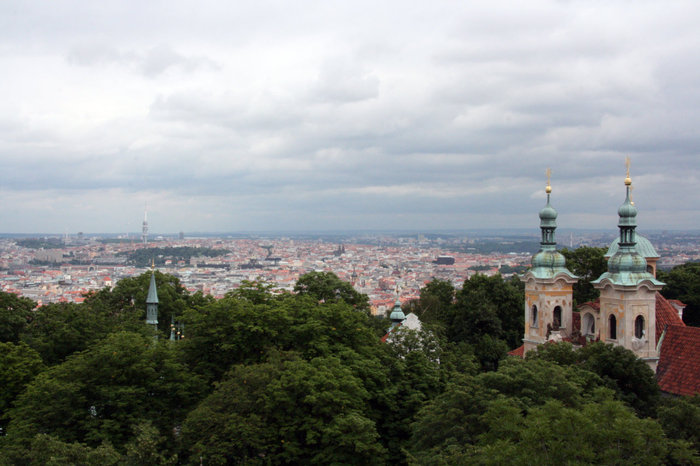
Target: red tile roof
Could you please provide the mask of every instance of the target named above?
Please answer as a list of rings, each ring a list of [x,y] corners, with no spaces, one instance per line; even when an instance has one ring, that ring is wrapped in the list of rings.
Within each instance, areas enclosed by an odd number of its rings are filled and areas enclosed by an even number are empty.
[[[522,358],[524,357],[524,345],[521,345],[521,346],[509,352],[508,351],[508,355],[515,356]]]
[[[685,326],[681,318],[679,317],[678,312],[658,291],[656,294],[656,343],[657,345],[661,336],[666,327],[671,325],[676,326]]]
[[[585,306],[589,306],[596,310],[600,310],[600,302],[598,298],[596,301],[592,301],[586,302],[580,305],[579,308]]]
[[[689,396],[700,392],[700,328],[674,325],[669,325],[661,345],[660,358],[657,367],[657,379],[660,389],[665,392],[678,395]]]

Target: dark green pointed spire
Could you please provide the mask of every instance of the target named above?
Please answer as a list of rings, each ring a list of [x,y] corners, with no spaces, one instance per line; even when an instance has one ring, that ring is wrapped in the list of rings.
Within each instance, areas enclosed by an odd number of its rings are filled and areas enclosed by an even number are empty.
[[[146,323],[152,325],[158,325],[158,300],[156,283],[155,278],[155,271],[152,271],[150,283],[147,297],[146,302],[147,308],[147,312]]]

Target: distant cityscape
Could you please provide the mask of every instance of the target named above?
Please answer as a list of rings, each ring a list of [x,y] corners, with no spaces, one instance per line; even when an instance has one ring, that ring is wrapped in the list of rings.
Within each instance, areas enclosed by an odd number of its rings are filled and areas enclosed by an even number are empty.
[[[181,233],[173,236],[140,234],[124,235],[24,235],[13,237],[5,234],[0,240],[0,286],[2,290],[33,299],[40,305],[55,302],[82,302],[86,293],[115,285],[122,278],[139,275],[154,266],[161,271],[176,276],[190,292],[198,291],[219,298],[245,281],[265,281],[282,290],[292,290],[299,276],[310,271],[332,272],[369,296],[374,314],[382,314],[393,305],[398,291],[402,303],[418,297],[421,287],[433,278],[450,281],[458,287],[475,272],[490,275],[500,273],[505,277],[524,272],[539,247],[537,232],[533,230],[531,234],[518,233],[496,234],[489,232],[464,234],[454,233],[318,233],[267,235],[244,234],[194,237]],[[700,232],[649,233],[641,232],[653,243],[660,255],[659,268],[668,268],[690,261],[700,261]],[[561,233],[558,243],[565,247],[593,246],[605,248],[616,235],[612,232]]]

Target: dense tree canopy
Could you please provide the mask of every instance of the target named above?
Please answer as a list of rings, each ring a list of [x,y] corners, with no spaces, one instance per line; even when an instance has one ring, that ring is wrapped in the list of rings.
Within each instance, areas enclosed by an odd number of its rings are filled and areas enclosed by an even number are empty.
[[[566,267],[573,273],[579,277],[578,281],[573,287],[574,307],[590,301],[595,301],[599,296],[599,291],[592,286],[591,282],[607,271],[607,262],[604,256],[607,251],[605,248],[583,246],[576,249],[570,250],[565,248],[561,250],[566,260]]]
[[[27,298],[19,297],[14,294],[4,292],[0,292],[0,342],[18,342],[21,334],[33,317],[32,310],[36,307],[36,303]]]
[[[697,459],[697,434],[698,400],[660,400],[653,373],[631,353],[607,345],[593,345],[577,350],[569,345],[545,345],[525,360],[505,358],[506,350],[520,344],[522,333],[522,283],[477,274],[456,291],[450,283],[438,280],[428,283],[415,307],[425,319],[421,332],[399,327],[386,342],[381,339],[390,323],[366,313],[368,299],[332,274],[314,272],[301,277],[294,293],[282,292],[262,282],[246,282],[220,299],[187,292],[174,277],[156,272],[162,325],[159,337],[144,323],[145,300],[151,272],[90,295],[83,304],[53,304],[36,309],[33,302],[8,295],[0,312],[0,327],[7,341],[0,343],[0,464],[287,464],[349,464],[588,463],[693,464]],[[171,314],[185,325],[185,339],[168,342],[166,330]]]
[[[351,284],[340,280],[333,272],[309,272],[299,277],[293,290],[302,295],[308,295],[320,301],[329,302],[337,302],[341,300],[357,309],[364,310],[369,310],[369,300],[367,296],[356,291]]]
[[[700,326],[700,262],[688,262],[688,263],[677,266],[667,272],[660,270],[658,272],[658,278],[666,284],[661,292],[667,299],[676,299],[681,301],[687,305],[684,311],[683,320],[687,325],[696,326]]]

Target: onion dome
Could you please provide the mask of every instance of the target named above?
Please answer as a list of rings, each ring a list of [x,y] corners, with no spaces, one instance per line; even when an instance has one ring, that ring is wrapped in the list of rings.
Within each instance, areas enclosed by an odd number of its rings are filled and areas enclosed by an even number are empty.
[[[400,300],[397,295],[397,298],[395,304],[390,315],[390,320],[395,323],[400,323],[404,321],[406,317],[402,309]]]
[[[637,253],[646,259],[658,259],[660,256],[651,243],[647,238],[635,232],[635,249]],[[619,249],[619,243],[620,239],[618,235],[611,243],[605,255],[608,258],[612,257]]]
[[[552,227],[556,228],[556,220],[558,215],[556,211],[550,204],[550,200],[551,186],[547,186],[546,190],[547,194],[547,203],[543,209],[539,213],[539,217],[541,221],[541,227]]]

